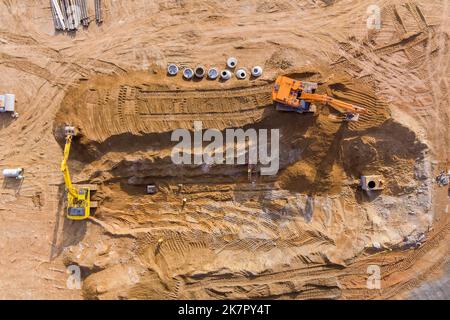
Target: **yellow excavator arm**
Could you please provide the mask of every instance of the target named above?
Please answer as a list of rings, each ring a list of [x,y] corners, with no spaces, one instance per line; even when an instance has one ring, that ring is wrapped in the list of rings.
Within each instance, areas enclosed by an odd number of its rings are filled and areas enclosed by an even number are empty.
[[[70,175],[69,170],[67,163],[69,156],[71,147],[72,139],[72,135],[67,135],[66,137],[66,141],[64,151],[64,155],[63,159],[61,163],[61,171],[63,172],[65,184],[68,191],[74,198],[78,197],[78,190],[76,190],[73,186]]]
[[[96,207],[97,203],[91,201],[91,193],[96,191],[96,186],[82,186],[74,187],[72,183],[67,162],[69,157],[74,131],[73,127],[66,127],[66,140],[63,159],[61,163],[61,170],[64,176],[64,180],[67,191],[67,218],[71,220],[83,220],[89,218],[92,209]]]

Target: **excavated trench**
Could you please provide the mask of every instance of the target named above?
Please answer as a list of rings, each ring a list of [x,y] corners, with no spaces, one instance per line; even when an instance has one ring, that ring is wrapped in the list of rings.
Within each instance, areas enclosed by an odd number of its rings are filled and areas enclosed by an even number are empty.
[[[74,144],[70,162],[80,161],[84,169],[75,176],[80,180],[99,185],[98,199],[100,206],[94,219],[110,237],[98,236],[102,230],[93,226],[84,240],[96,242],[95,248],[71,247],[66,253],[66,262],[78,264],[91,271],[84,286],[85,297],[207,298],[212,297],[244,298],[261,297],[340,297],[339,283],[328,274],[347,265],[369,248],[389,247],[419,237],[428,226],[429,178],[425,164],[427,148],[411,130],[390,118],[386,104],[375,96],[370,86],[318,69],[298,72],[290,76],[321,83],[320,91],[367,108],[369,112],[356,123],[343,123],[341,114],[322,106],[319,116],[275,112],[270,99],[271,83],[259,82],[243,85],[233,80],[217,89],[217,84],[184,83],[175,79],[172,84],[159,74],[130,74],[124,77],[104,77],[83,82],[68,93],[56,118],[54,129],[55,137],[61,142],[61,129],[66,123],[76,126],[80,133]],[[223,133],[230,128],[280,130],[279,172],[272,176],[259,175],[260,166],[215,164],[211,165],[175,165],[170,156],[175,143],[171,141],[171,132],[176,129],[193,130],[193,121],[202,121],[204,129],[214,128]],[[359,177],[365,174],[382,174],[385,180],[385,191],[369,196],[358,189]],[[147,184],[157,184],[158,194],[145,194]],[[291,277],[319,267],[318,271],[295,280]],[[413,194],[418,202],[411,201]]]

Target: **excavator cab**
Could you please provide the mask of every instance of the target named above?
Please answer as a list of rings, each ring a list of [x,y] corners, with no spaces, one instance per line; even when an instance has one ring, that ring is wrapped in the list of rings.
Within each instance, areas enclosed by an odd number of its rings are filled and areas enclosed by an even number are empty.
[[[77,197],[73,197],[69,192],[68,195],[67,217],[72,220],[81,220],[86,219],[90,216],[92,204],[90,200],[91,196],[91,189],[88,187],[78,187],[78,193]]]
[[[72,140],[76,133],[75,128],[67,125],[64,130],[65,131],[66,141],[64,151],[64,157],[61,164],[61,170],[64,175],[64,179],[67,191],[67,218],[71,220],[83,220],[89,218],[93,209],[97,207],[97,203],[92,201],[91,200],[92,193],[96,191],[96,186],[92,185],[86,185],[76,186],[72,184],[67,163],[69,156]]]
[[[281,76],[277,78],[272,94],[272,98],[275,103],[276,110],[281,111],[290,111],[298,113],[315,113],[317,110],[316,106],[309,101],[304,100],[301,96],[304,91],[314,93],[318,85],[308,82],[304,82],[288,78],[288,77]]]

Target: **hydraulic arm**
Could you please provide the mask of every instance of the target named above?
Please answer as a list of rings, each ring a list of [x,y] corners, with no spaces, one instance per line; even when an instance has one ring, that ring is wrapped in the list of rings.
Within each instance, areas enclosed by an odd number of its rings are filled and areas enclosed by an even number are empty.
[[[73,220],[82,220],[87,219],[90,215],[91,209],[96,207],[96,203],[91,201],[91,193],[95,191],[95,187],[89,186],[74,186],[72,183],[67,162],[69,157],[73,136],[73,129],[69,130],[68,131],[66,127],[66,141],[64,149],[64,155],[63,159],[61,163],[61,171],[63,172],[65,184],[67,191],[67,218]]]

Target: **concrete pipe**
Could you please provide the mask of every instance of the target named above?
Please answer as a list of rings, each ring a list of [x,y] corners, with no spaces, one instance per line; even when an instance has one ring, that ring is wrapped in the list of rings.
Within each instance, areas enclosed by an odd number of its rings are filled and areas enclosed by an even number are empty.
[[[194,75],[194,71],[190,68],[185,68],[187,69],[184,69],[183,73],[183,77],[188,80],[191,79],[192,79],[193,75]]]
[[[4,169],[3,172],[3,176],[6,178],[12,178],[19,179],[23,179],[23,174],[24,170],[21,168],[17,168],[15,169]]]
[[[217,68],[210,68],[208,71],[208,78],[213,80],[217,78],[219,74],[219,70],[218,72]]]
[[[228,68],[231,68],[232,69],[236,67],[237,65],[237,59],[233,57],[231,57],[227,60],[227,64]]]
[[[174,76],[178,74],[179,69],[177,65],[173,64],[169,64],[167,68],[167,71],[169,75]]]
[[[232,74],[231,73],[229,70],[223,70],[220,75],[222,80],[227,80],[231,79]]]
[[[206,71],[205,67],[201,66],[198,66],[196,67],[194,72],[196,77],[200,79],[204,77],[206,72]]]
[[[260,77],[262,74],[262,68],[259,66],[254,66],[251,71],[253,77]]]
[[[241,80],[246,79],[247,75],[247,72],[243,69],[238,69],[236,72],[236,77]]]

